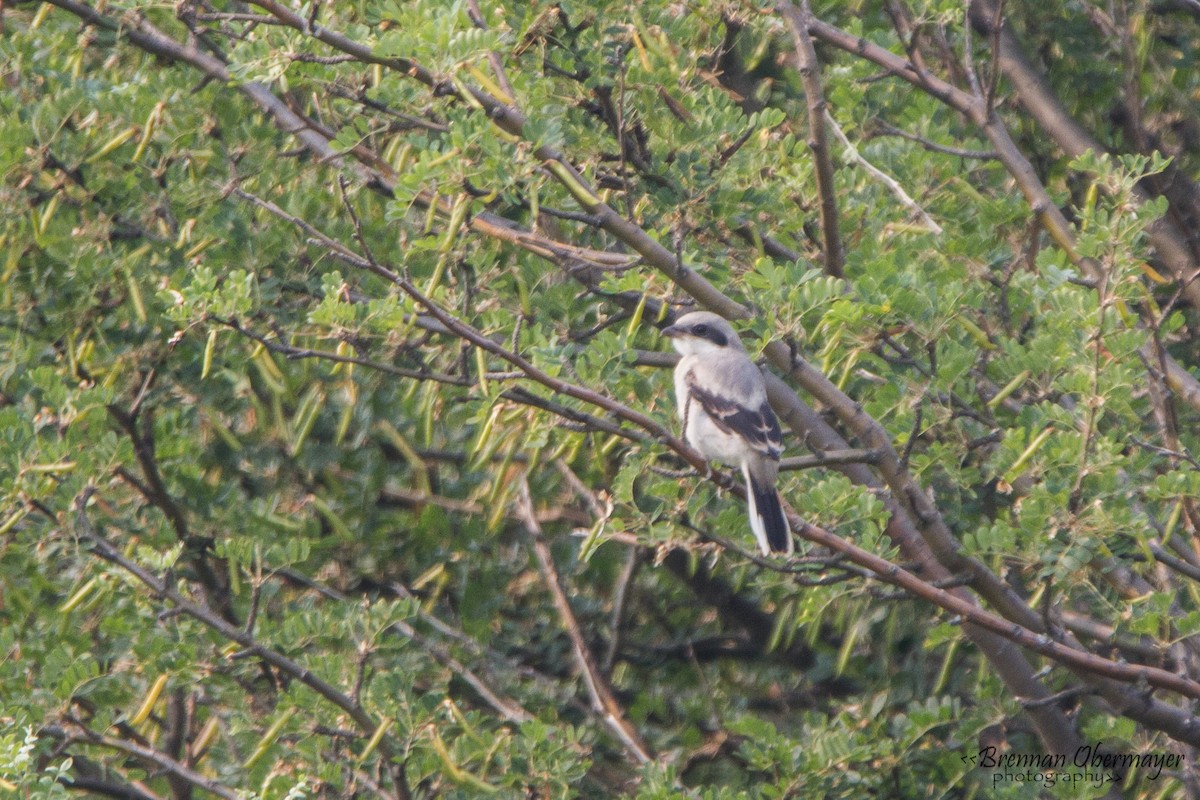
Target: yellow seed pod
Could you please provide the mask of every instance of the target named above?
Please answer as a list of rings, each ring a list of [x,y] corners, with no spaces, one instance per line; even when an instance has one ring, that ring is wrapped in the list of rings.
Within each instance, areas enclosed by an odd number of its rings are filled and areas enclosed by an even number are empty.
[[[87,158],[84,163],[90,164],[95,162],[101,160],[116,150],[138,134],[142,129],[138,126],[134,125],[127,128],[114,136],[97,151]]]
[[[130,725],[136,727],[148,719],[154,707],[166,686],[169,678],[166,674],[161,674],[154,682],[144,698],[142,703],[138,710],[130,720]]]

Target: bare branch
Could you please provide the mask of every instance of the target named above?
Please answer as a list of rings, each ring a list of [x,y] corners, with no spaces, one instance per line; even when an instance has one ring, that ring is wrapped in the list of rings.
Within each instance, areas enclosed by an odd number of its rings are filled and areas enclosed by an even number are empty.
[[[360,357],[343,355],[336,352],[307,348],[295,347],[257,333],[245,327],[235,319],[212,317],[214,321],[236,331],[247,338],[260,344],[270,351],[285,356],[290,359],[314,359],[325,360],[335,363],[353,364],[397,377],[434,381],[440,383],[461,386],[474,386],[475,381],[459,376],[423,369],[403,368],[387,363]],[[488,375],[489,379],[501,379],[505,377],[512,377],[511,372],[502,374]]]
[[[199,773],[159,750],[124,739],[92,731],[77,720],[73,726],[78,732],[72,737],[88,744],[124,753],[158,770],[163,771],[192,785],[226,800],[240,800],[242,795],[215,779]]]
[[[1046,636],[1021,627],[990,613],[944,589],[933,586],[900,567],[868,552],[828,532],[797,520],[790,520],[797,526],[793,529],[804,538],[827,547],[834,552],[845,553],[854,563],[865,566],[886,582],[891,583],[957,614],[970,624],[1004,637],[1063,664],[1084,672],[1133,684],[1144,683],[1200,700],[1200,683],[1159,668],[1116,662],[1066,646]]]
[[[859,449],[846,449],[834,451],[823,451],[813,455],[792,457],[781,459],[779,469],[785,471],[802,470],[842,464],[872,464],[878,460],[879,454],[873,450]]]
[[[850,141],[832,116],[826,110],[826,120],[835,136],[845,149],[848,158],[863,168],[866,172],[885,185],[899,201],[906,208],[920,220],[923,225],[936,235],[944,233],[942,227],[936,222],[913,200],[896,180],[867,161]]]
[[[609,642],[602,664],[602,669],[605,674],[611,674],[622,641],[626,603],[629,589],[644,555],[640,547],[627,547],[624,565],[615,582],[613,593]]]
[[[572,647],[576,662],[595,709],[631,755],[640,763],[647,763],[652,760],[652,754],[640,735],[629,722],[611,687],[597,666],[593,655],[584,639],[576,618],[561,584],[552,556],[535,516],[526,478],[521,475],[517,501],[518,515],[522,517],[545,584],[550,593]]]
[[[874,125],[883,133],[872,133],[871,136],[889,135],[904,138],[917,143],[928,151],[941,153],[966,159],[987,160],[994,160],[1000,158],[995,151],[987,150],[974,150],[954,147],[937,143],[892,125],[879,119]]]
[[[805,89],[809,126],[808,145],[813,155],[820,205],[821,227],[824,241],[825,271],[835,277],[844,277],[844,252],[838,225],[838,209],[834,182],[832,161],[826,137],[825,126],[828,112],[820,77],[820,68],[809,32],[812,13],[807,0],[800,0],[799,7],[789,0],[783,0],[776,6],[788,24],[799,65],[799,70]]]
[[[1156,560],[1173,570],[1189,578],[1194,581],[1200,582],[1200,568],[1186,562],[1167,553],[1160,545],[1152,544],[1150,547],[1151,552]]]

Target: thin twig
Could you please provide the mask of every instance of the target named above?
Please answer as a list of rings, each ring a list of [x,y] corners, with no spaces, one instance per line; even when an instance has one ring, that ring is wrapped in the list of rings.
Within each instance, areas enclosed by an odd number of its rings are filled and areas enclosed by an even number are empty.
[[[762,556],[759,552],[745,548],[732,540],[695,525],[683,518],[680,522],[681,526],[696,533],[700,539],[718,545],[723,549],[770,571],[788,575],[799,585],[806,586],[830,585],[846,581],[853,577],[871,579],[870,573],[859,569],[847,561],[845,555],[823,556],[800,556],[791,558],[785,561],[769,556]],[[811,572],[837,569],[845,574],[816,578],[807,577]]]
[[[965,159],[982,160],[995,160],[999,158],[999,154],[992,150],[979,150],[959,148],[941,144],[904,130],[882,120],[878,120],[873,124],[883,133],[873,133],[872,136],[881,136],[886,135],[895,136],[915,142],[928,151],[950,155]]]
[[[417,618],[445,637],[459,644],[476,657],[516,675],[524,682],[535,682],[543,688],[557,692],[560,687],[558,681],[526,665],[515,661],[503,653],[480,643],[461,630],[454,627],[416,603],[415,605]],[[416,596],[408,587],[398,582],[388,584],[387,589],[397,596],[416,600]],[[580,702],[576,708],[585,714],[591,715],[591,709]]]
[[[357,61],[354,57],[349,55],[318,56],[313,54],[305,53],[291,53],[286,56],[294,62],[309,63],[324,65],[333,65]]]
[[[612,595],[612,610],[610,616],[610,633],[608,645],[601,666],[604,674],[611,674],[623,637],[623,631],[626,603],[628,592],[639,565],[644,557],[642,548],[635,546],[627,548],[626,559],[620,573],[617,577]]]
[[[267,25],[283,25],[276,18],[270,15],[232,12],[198,12],[193,16],[198,21],[236,21]]]
[[[479,697],[501,715],[507,721],[519,724],[534,719],[533,715],[516,701],[511,698],[501,696],[499,692],[491,688],[483,679],[452,656],[448,649],[422,635],[406,622],[398,621],[392,624],[392,628],[415,643],[422,647],[440,663],[449,669],[475,690]]]
[[[1130,441],[1143,448],[1164,456],[1184,461],[1196,469],[1200,469],[1200,460],[1189,453],[1179,450],[1175,450],[1144,441],[1136,437],[1132,437]]]
[[[452,656],[447,648],[423,635],[407,622],[397,621],[392,624],[391,629],[423,648],[438,661],[455,673],[476,690],[480,697],[509,721],[519,723],[533,719],[533,715],[514,700],[503,697],[475,673]],[[485,655],[479,645],[464,634],[446,625],[440,620],[417,606],[417,617],[427,622],[436,621],[435,628],[444,633],[451,633],[456,640],[469,642],[477,654]],[[304,576],[299,576],[304,584],[330,599],[341,602],[351,602],[351,598],[343,593]],[[357,702],[362,682],[361,675],[356,681],[355,691],[351,695]],[[403,589],[402,596],[413,598],[405,587],[394,584],[395,588]],[[283,574],[287,570],[272,570],[273,574]]]
[[[96,732],[86,727],[81,721],[75,720],[71,727],[79,732],[72,737],[91,745],[121,752],[145,764],[182,780],[189,784],[226,800],[241,800],[242,794],[212,778],[196,771],[159,750],[123,739]]]
[[[537,522],[526,478],[522,475],[519,479],[517,502],[517,514],[522,518],[543,578],[571,644],[578,668],[596,710],[633,758],[643,764],[652,761],[651,752],[639,733],[627,720],[624,712],[607,680],[598,668],[583,635],[560,580],[548,545]]]
[[[996,93],[1001,71],[1000,63],[1002,56],[1000,38],[1005,0],[996,0],[994,13],[990,28],[989,40],[991,52],[991,64],[988,87],[985,95],[986,108],[989,115],[994,113]],[[967,27],[971,26],[969,7],[967,13]]]
[[[877,451],[869,449],[847,449],[834,451],[823,451],[812,455],[798,456],[781,459],[779,466],[779,471],[795,471],[840,464],[847,464],[860,463],[871,464],[878,461],[880,455]]]
[[[235,330],[240,334],[262,345],[268,350],[285,356],[290,359],[317,359],[340,363],[357,365],[376,371],[398,377],[426,380],[458,386],[472,386],[476,383],[470,379],[426,369],[403,368],[384,362],[353,356],[347,356],[332,351],[295,347],[273,339],[268,338],[245,327],[235,319],[212,317],[213,321]],[[512,372],[487,376],[498,380],[505,376],[512,377]]]
[[[963,0],[964,11],[963,16],[963,35],[964,39],[962,65],[967,78],[968,86],[973,96],[977,99],[982,101],[984,96],[974,61],[974,49],[971,19],[971,7],[973,0]]]
[[[609,420],[535,394],[522,387],[518,386],[503,391],[500,396],[511,401],[542,409],[571,422],[562,425],[574,430],[587,431],[598,431],[615,435],[636,442],[650,442],[654,439],[640,430],[623,426]]]
[[[1033,699],[1025,699],[1023,697],[1020,701],[1022,706],[1027,709],[1042,707],[1073,699],[1079,696],[1089,694],[1095,691],[1092,687],[1077,686],[1066,689],[1043,698]]]
[[[833,117],[826,111],[825,117],[830,129],[844,148],[847,158],[860,166],[870,175],[887,187],[903,206],[916,216],[926,228],[936,235],[942,234],[943,230],[916,201],[912,199],[896,180],[866,160],[851,142]]]
[[[800,0],[799,7],[789,0],[782,0],[776,6],[787,22],[799,64],[799,70],[805,90],[809,127],[808,147],[812,152],[820,201],[820,216],[824,247],[825,272],[835,277],[844,277],[844,252],[839,230],[838,211],[832,162],[826,137],[825,126],[827,106],[820,79],[820,67],[809,30],[813,17],[808,0]]]

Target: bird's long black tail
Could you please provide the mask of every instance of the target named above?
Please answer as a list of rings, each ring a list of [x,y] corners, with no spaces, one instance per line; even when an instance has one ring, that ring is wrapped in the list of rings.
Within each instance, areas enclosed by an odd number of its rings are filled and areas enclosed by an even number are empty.
[[[747,464],[743,469],[747,485],[750,523],[763,554],[777,553],[792,554],[793,544],[789,526],[783,511],[779,495],[775,487],[774,480],[764,480],[754,475]]]

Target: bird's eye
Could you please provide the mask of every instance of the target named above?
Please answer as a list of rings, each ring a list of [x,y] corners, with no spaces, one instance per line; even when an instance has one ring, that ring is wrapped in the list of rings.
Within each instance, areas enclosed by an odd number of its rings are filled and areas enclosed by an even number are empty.
[[[698,324],[693,327],[693,332],[698,336],[704,337],[708,332],[708,326],[704,324]]]

